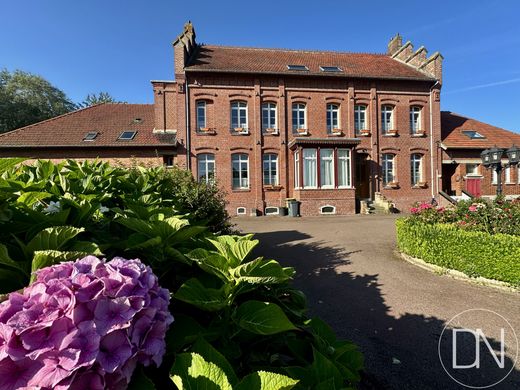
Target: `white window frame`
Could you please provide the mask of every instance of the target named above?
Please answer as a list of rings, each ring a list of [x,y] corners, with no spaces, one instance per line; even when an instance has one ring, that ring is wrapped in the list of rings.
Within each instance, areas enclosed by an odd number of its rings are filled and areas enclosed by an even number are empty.
[[[294,184],[296,189],[299,189],[301,184],[300,181],[300,154],[299,150],[296,150],[294,154]]]
[[[279,185],[279,178],[278,180],[279,172],[278,155],[275,153],[264,153],[262,160],[262,168],[263,176],[262,174],[263,185]],[[268,175],[268,182],[266,182],[266,172]],[[274,164],[274,175],[273,172],[273,162]],[[267,171],[266,168],[266,163],[267,165]]]
[[[322,205],[324,206],[320,206],[320,214],[325,215],[331,215],[336,214],[336,207],[332,205]],[[332,211],[330,212],[325,212],[322,210],[326,207],[331,207],[332,209]]]
[[[197,155],[197,173],[198,181],[204,181],[208,183],[214,182],[215,178],[215,172],[216,168],[215,159],[215,155],[211,153],[205,153]],[[202,170],[204,170],[204,175],[200,175]],[[214,174],[211,178],[210,173]]]
[[[415,153],[410,156],[410,168],[411,178],[410,176],[412,186],[417,186],[420,184],[419,183],[423,182],[423,155],[418,153]]]
[[[492,185],[497,185],[498,183],[498,177],[497,173],[495,169],[492,169]]]
[[[465,164],[466,170],[466,176],[474,177],[479,176],[481,176],[479,170],[479,164],[477,163],[467,163]],[[474,172],[470,172],[468,169],[469,166],[471,166],[475,168]]]
[[[295,132],[299,129],[307,129],[307,117],[306,113],[307,109],[307,105],[304,103],[293,103],[292,106],[292,128]]]
[[[250,189],[250,180],[249,159],[249,155],[244,153],[237,153],[232,155],[232,173],[231,177],[232,181],[232,188],[240,190],[241,189]],[[235,185],[235,180],[234,173],[235,163],[237,166],[238,174],[238,185]],[[244,166],[245,166],[246,177],[243,178]]]
[[[367,105],[360,104],[354,106],[354,117],[355,133],[359,135],[362,130],[366,130],[368,128],[367,123]]]
[[[342,148],[343,149],[337,149],[337,153],[338,167],[337,172],[338,170],[338,188],[352,188],[352,183],[351,150]],[[343,163],[346,167],[344,171],[346,176],[344,177],[345,181],[344,185],[339,184],[344,180],[340,175],[340,167]],[[341,156],[343,152],[347,152],[345,156]]]
[[[317,158],[317,148],[302,148],[303,172],[303,189],[318,189],[317,177],[317,173],[319,168]],[[315,169],[314,175],[306,175],[306,172],[311,169],[309,168],[314,161],[314,171]],[[308,183],[305,178],[309,178],[310,180]]]
[[[320,164],[319,168],[320,176],[320,188],[325,189],[333,189],[335,186],[335,154],[333,148],[321,148],[320,151]],[[331,183],[329,184],[323,184],[326,177],[324,174],[324,166],[326,162],[329,162],[331,166],[331,170],[329,178]],[[331,153],[329,157],[324,157],[323,152],[325,151],[330,151]]]
[[[207,127],[207,104],[205,100],[198,100],[196,104],[196,114],[197,130],[200,130]],[[200,120],[200,115],[201,111],[203,115],[203,121]]]
[[[248,127],[248,105],[246,101],[232,101],[231,104],[231,129],[241,128],[247,131]],[[234,113],[236,113],[236,117],[238,122],[234,123],[233,121]],[[243,119],[246,122],[242,122]]]
[[[277,104],[272,102],[266,102],[262,104],[262,129],[264,130],[269,129],[273,129],[273,130],[277,129]],[[267,122],[266,124],[264,120],[266,116],[267,118]],[[263,115],[266,113],[268,115]]]
[[[410,128],[411,134],[417,134],[422,131],[422,107],[420,106],[411,106],[410,109]]]
[[[383,134],[387,134],[390,130],[394,130],[394,107],[390,105],[382,105],[381,108],[381,129]]]
[[[328,103],[326,108],[327,116],[326,120],[327,130],[329,132],[333,132],[336,130],[340,129],[340,105],[335,103]]]
[[[383,186],[387,186],[390,182],[396,182],[396,171],[395,169],[396,155],[391,153],[386,153],[382,155],[381,161]],[[392,167],[389,171],[389,164]]]
[[[509,166],[504,168],[505,174],[505,184],[513,184],[511,172],[511,167]]]

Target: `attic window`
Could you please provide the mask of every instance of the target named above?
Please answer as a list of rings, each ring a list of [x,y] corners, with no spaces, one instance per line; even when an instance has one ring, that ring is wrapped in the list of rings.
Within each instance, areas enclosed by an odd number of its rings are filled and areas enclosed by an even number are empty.
[[[121,140],[132,140],[135,136],[137,132],[135,131],[123,131],[120,135],[118,139]]]
[[[307,66],[303,65],[287,65],[287,69],[289,70],[296,71],[307,71],[309,70]]]
[[[83,139],[83,141],[94,141],[97,136],[100,133],[96,132],[88,132]]]
[[[462,133],[471,139],[486,139],[486,137],[478,132],[473,130],[463,130]]]
[[[340,72],[343,70],[337,66],[320,66],[320,70],[323,72]]]

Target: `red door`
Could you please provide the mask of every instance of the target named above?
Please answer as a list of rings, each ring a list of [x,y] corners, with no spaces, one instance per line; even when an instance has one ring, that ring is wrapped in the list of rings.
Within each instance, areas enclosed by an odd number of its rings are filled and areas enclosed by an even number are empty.
[[[466,190],[472,195],[476,197],[480,197],[481,195],[481,178],[467,178],[466,181]]]

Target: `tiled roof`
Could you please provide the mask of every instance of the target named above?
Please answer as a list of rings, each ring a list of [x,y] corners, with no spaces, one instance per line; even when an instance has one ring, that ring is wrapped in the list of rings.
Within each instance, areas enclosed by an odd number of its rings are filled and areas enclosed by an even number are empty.
[[[176,145],[175,134],[163,134],[153,133],[154,123],[154,109],[152,104],[137,104],[105,103],[78,110],[44,121],[8,132],[0,135],[0,148],[27,147],[84,147],[88,148],[105,147],[136,147],[160,145]],[[135,137],[129,141],[118,140],[119,135],[124,131],[137,131]],[[93,141],[83,141],[88,132],[97,132],[98,134]]]
[[[386,55],[382,54],[350,53],[277,49],[266,49],[202,45],[188,65],[185,71],[201,71],[251,73],[278,74],[308,75],[394,79],[434,80],[433,78],[417,70]],[[336,66],[340,68],[341,72],[324,72],[320,70],[320,66]],[[305,65],[309,71],[288,70],[287,65]]]
[[[441,111],[441,118],[442,142],[446,148],[459,148],[483,149],[496,146],[504,148],[508,148],[515,144],[520,147],[520,134],[506,130],[469,118],[447,111]],[[475,131],[486,138],[471,138],[464,134],[463,131]]]

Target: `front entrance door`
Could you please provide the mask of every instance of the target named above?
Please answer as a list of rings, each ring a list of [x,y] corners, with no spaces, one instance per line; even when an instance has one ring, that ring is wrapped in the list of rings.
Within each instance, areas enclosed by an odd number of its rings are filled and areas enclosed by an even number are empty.
[[[369,184],[370,177],[368,155],[369,154],[359,153],[356,156],[355,173],[355,177],[356,199],[365,199],[370,198],[370,182]]]
[[[476,197],[480,197],[481,195],[481,178],[473,178],[467,177],[466,180],[466,188],[467,192]]]

